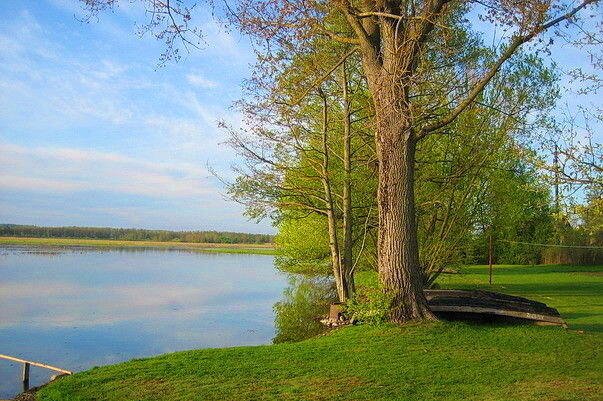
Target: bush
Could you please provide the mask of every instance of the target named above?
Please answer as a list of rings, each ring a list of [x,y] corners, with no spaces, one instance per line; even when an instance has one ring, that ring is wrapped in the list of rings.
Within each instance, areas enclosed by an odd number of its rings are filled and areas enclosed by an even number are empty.
[[[346,314],[351,318],[366,324],[379,324],[385,322],[388,317],[389,306],[391,305],[391,296],[385,294],[380,288],[374,287],[364,287],[359,288],[355,296],[346,303]]]

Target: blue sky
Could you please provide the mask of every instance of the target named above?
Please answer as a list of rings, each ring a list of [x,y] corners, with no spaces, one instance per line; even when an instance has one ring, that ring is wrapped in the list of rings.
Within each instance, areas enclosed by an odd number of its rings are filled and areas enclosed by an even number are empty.
[[[228,107],[240,96],[240,83],[247,76],[254,59],[248,41],[219,28],[209,15],[200,14],[200,22],[208,42],[202,51],[194,52],[179,62],[156,68],[163,44],[150,37],[137,37],[135,24],[146,20],[139,5],[124,1],[116,11],[102,14],[99,20],[88,24],[78,21],[74,16],[81,16],[80,2],[75,0],[0,1],[0,12],[11,17],[0,20],[0,222],[45,225],[115,226],[166,229],[208,229],[259,232],[273,232],[269,222],[256,224],[244,218],[241,206],[224,199],[220,183],[208,173],[208,165],[227,177],[235,155],[223,144],[226,134],[217,128],[217,121],[222,119],[236,126],[241,124],[240,115]],[[554,54],[560,65],[568,67],[579,61],[579,52],[570,48],[559,48]],[[593,97],[579,100],[568,95],[559,103],[593,102]]]
[[[150,37],[137,37],[135,23],[145,21],[139,6],[126,3],[116,11],[103,14],[99,20],[88,24],[78,21],[73,15],[82,15],[78,1],[71,0],[0,2],[1,14],[13,16],[0,20],[0,222],[48,225],[120,226],[171,229],[207,229],[267,232],[273,230],[268,222],[257,225],[244,217],[240,206],[224,199],[221,187],[208,171],[208,165],[227,176],[234,155],[222,142],[226,137],[217,127],[217,120],[223,119],[235,125],[240,124],[240,116],[228,107],[240,94],[240,83],[248,74],[253,57],[247,42],[223,31],[208,17],[201,21],[209,41],[203,50],[190,55],[178,63],[156,68],[162,45]]]

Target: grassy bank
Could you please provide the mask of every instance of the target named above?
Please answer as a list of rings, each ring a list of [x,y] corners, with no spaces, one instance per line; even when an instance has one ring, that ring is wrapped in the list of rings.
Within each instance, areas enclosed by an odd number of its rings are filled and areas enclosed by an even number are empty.
[[[188,351],[98,368],[61,379],[40,391],[37,399],[41,401],[78,400],[188,400],[530,400],[600,400],[603,366],[599,350],[603,344],[603,267],[521,266],[497,266],[494,289],[540,299],[559,309],[570,325],[570,330],[553,327],[485,325],[439,322],[430,324],[399,326],[357,326],[340,329],[323,336],[292,344]],[[487,269],[481,265],[465,269],[465,274],[444,276],[439,282],[448,287],[487,287]],[[374,280],[374,275],[364,273],[359,278],[362,283]]]
[[[58,238],[35,238],[13,237],[0,237],[0,245],[18,245],[41,246],[85,247],[106,248],[141,248],[180,249],[202,252],[225,253],[256,254],[275,254],[274,246],[270,244],[230,244],[208,243],[163,242],[151,241],[98,240],[94,239]]]

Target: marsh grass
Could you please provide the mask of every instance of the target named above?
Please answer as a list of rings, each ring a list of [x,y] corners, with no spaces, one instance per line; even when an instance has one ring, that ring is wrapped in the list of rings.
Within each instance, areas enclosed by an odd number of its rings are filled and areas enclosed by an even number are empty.
[[[253,254],[262,254],[271,255],[276,253],[273,244],[238,244],[204,243],[168,242],[148,241],[103,240],[93,239],[57,238],[36,238],[14,237],[0,237],[0,245],[44,246],[105,248],[103,249],[117,248],[136,248],[186,250],[199,252],[220,253]]]

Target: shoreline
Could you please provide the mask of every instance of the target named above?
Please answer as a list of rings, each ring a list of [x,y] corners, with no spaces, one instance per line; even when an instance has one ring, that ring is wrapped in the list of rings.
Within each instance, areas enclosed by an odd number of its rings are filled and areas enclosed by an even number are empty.
[[[180,250],[207,253],[253,254],[266,255],[276,255],[276,250],[273,244],[238,244],[204,243],[170,242],[150,241],[105,240],[95,239],[67,238],[47,238],[25,237],[0,237],[0,246],[5,245],[64,247],[72,247],[114,249],[132,248],[145,249]]]
[[[477,399],[530,401],[540,399],[596,400],[601,388],[601,371],[593,350],[599,349],[603,340],[600,329],[602,318],[597,302],[602,278],[587,273],[600,272],[603,266],[578,266],[571,269],[560,265],[498,265],[495,284],[489,286],[487,265],[464,266],[464,274],[442,277],[442,284],[448,288],[487,288],[546,301],[559,310],[569,323],[569,329],[528,325],[483,324],[444,321],[401,325],[387,324],[347,326],[303,341],[268,345],[197,349],[165,354],[97,367],[60,378],[39,389],[30,400],[43,401],[97,400],[128,401],[134,399],[169,401],[191,399],[245,401],[250,399],[273,400],[315,400],[378,401],[422,399],[428,401],[455,401],[459,399]],[[370,286],[377,276],[372,272],[360,272],[357,277],[360,287]]]

